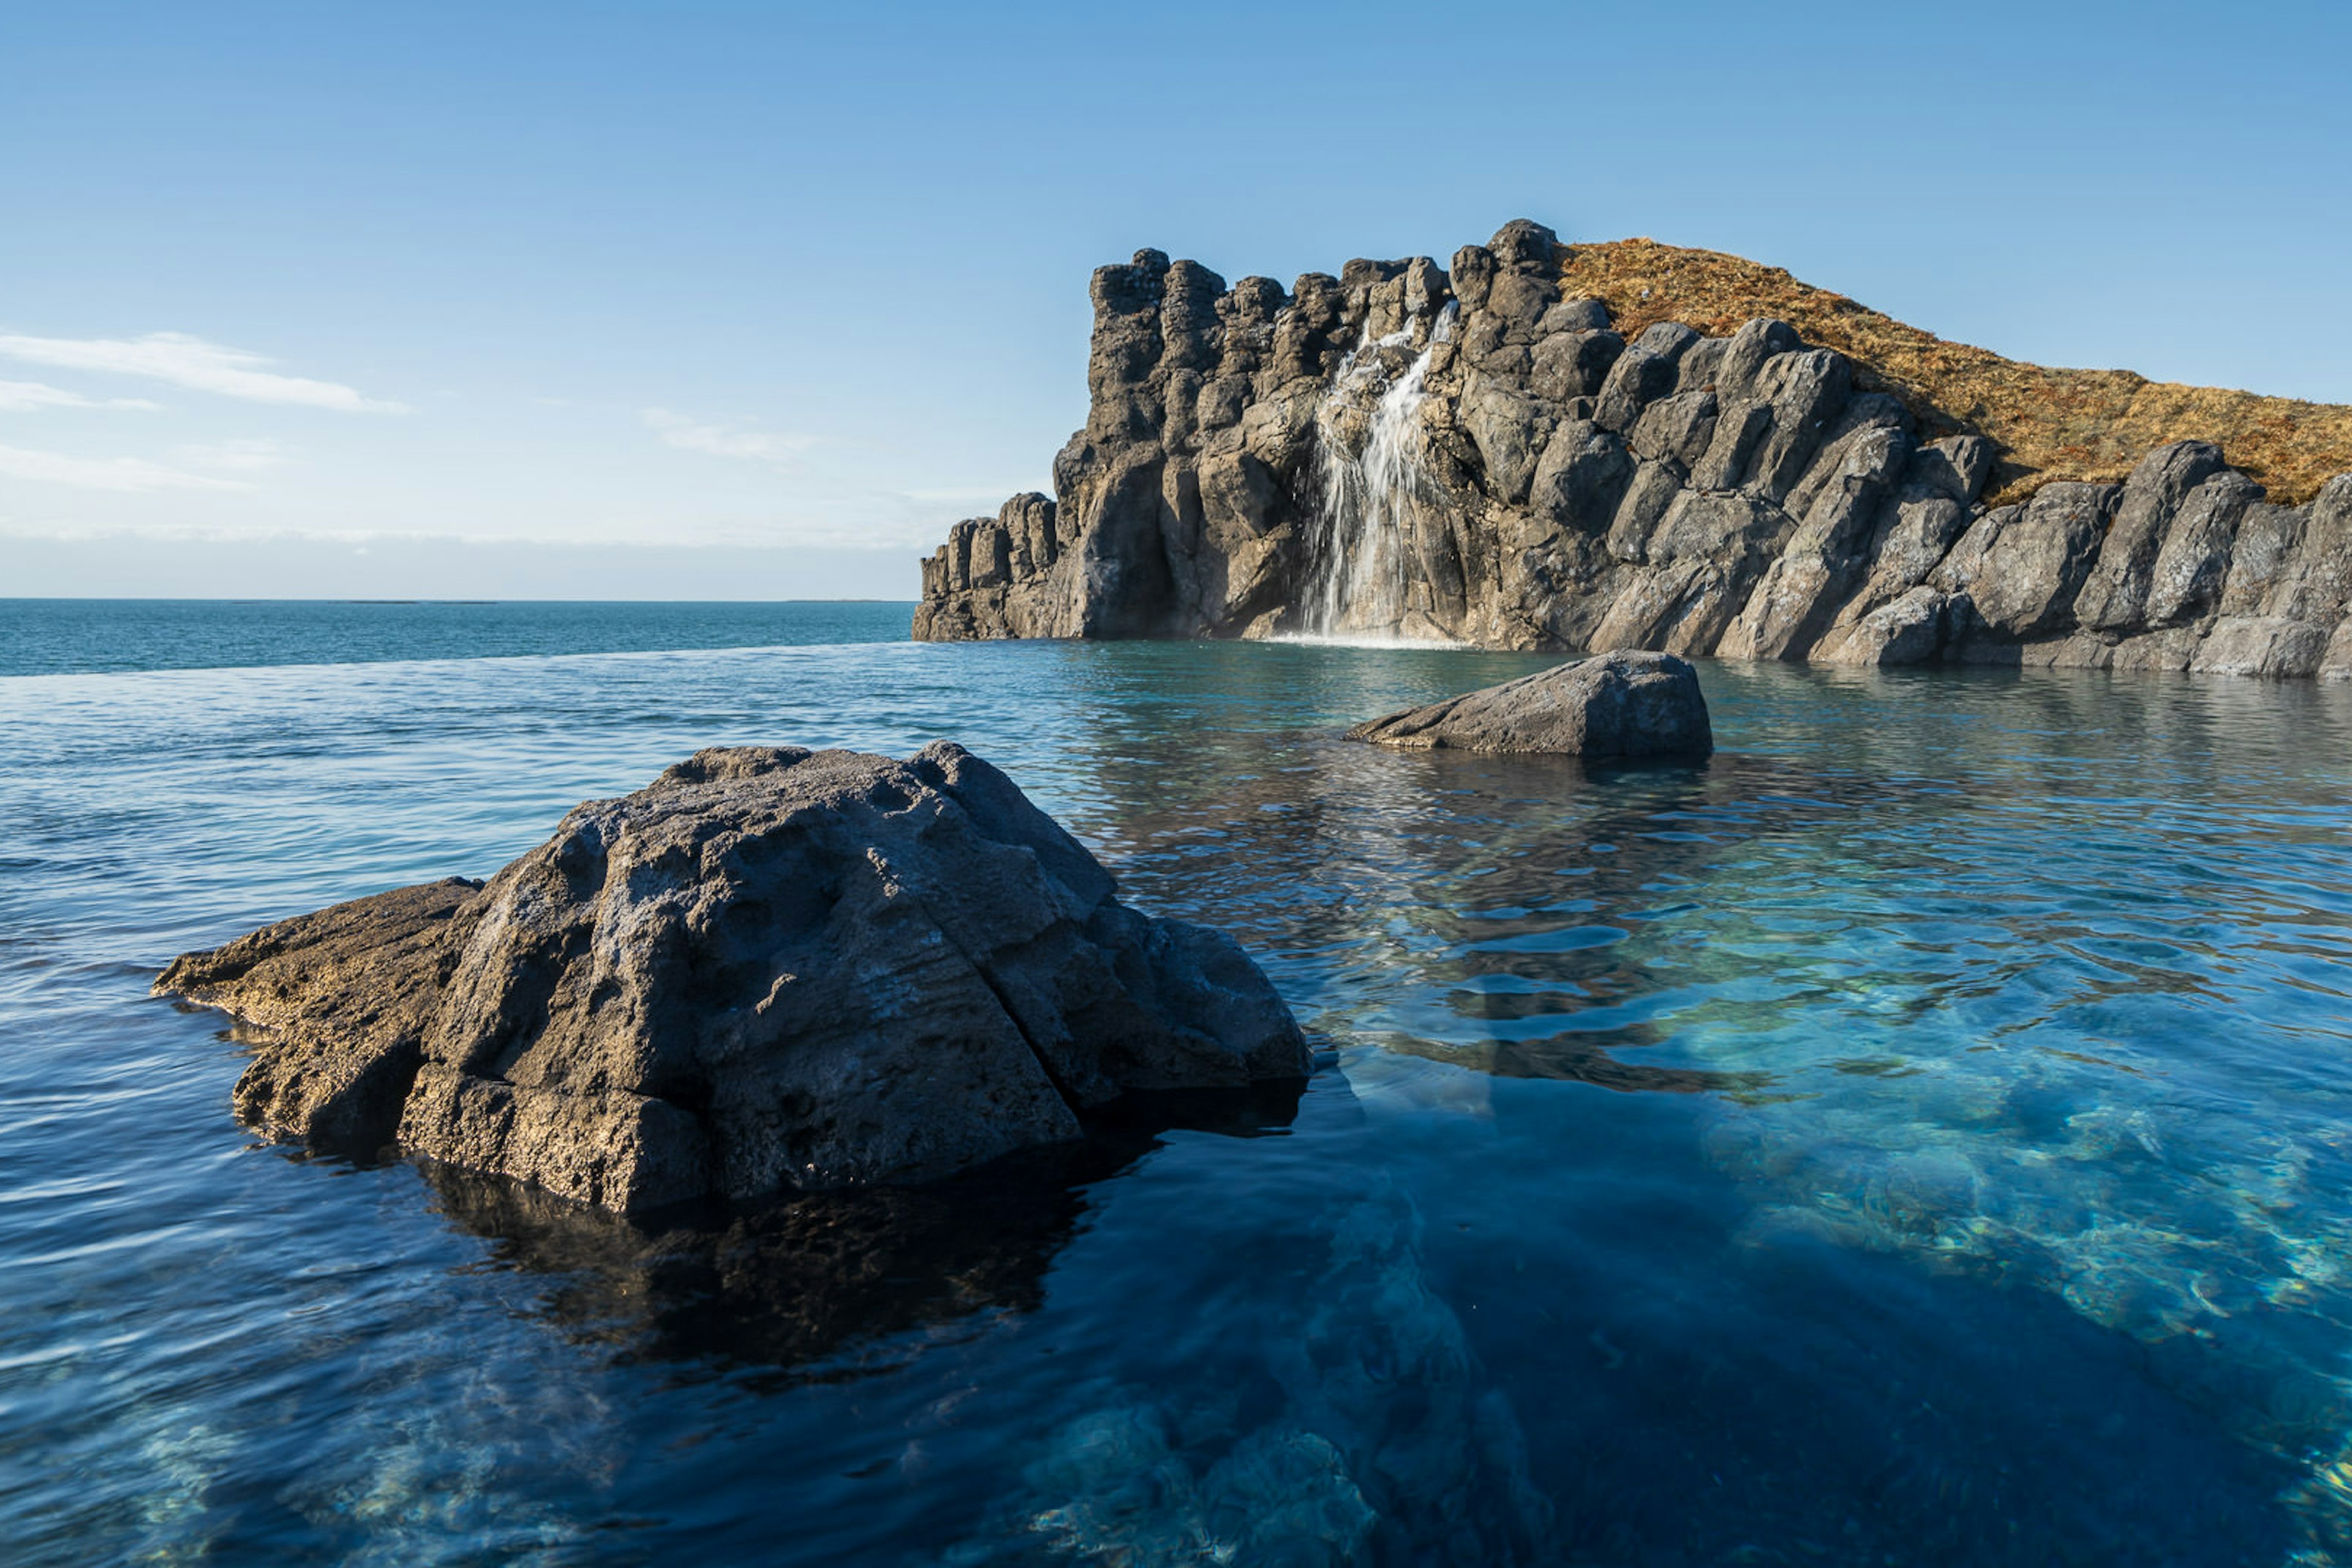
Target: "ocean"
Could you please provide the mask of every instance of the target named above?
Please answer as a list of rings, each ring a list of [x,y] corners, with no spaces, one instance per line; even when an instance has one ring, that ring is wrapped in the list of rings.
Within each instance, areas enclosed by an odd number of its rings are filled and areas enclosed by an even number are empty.
[[[2352,688],[2216,679],[1944,670],[1868,672],[1701,662],[1719,750],[1706,764],[1633,767],[1376,751],[1338,738],[1353,721],[1539,668],[1540,658],[1431,649],[1181,643],[915,645],[906,605],[68,604],[0,601],[0,1554],[12,1563],[1320,1563],[2315,1564],[2352,1558]],[[260,1142],[229,1113],[244,1051],[223,1017],[146,995],[171,956],[338,900],[507,862],[580,801],[629,791],[698,747],[761,742],[906,752],[945,736],[995,762],[1096,851],[1135,906],[1231,931],[1291,1002],[1324,1064],[1301,1096],[1095,1142],[939,1186],[803,1200],[714,1236],[664,1236],[413,1163],[358,1165]]]

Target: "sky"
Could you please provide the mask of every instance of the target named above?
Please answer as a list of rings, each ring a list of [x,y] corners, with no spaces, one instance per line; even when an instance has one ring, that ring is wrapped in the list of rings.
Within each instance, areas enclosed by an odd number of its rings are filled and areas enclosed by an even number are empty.
[[[1937,7],[1805,4],[1074,6],[505,4],[121,5],[0,5],[0,595],[633,598],[914,597],[919,559],[956,520],[1049,482],[1051,457],[1084,418],[1088,272],[1145,246],[1284,281],[1360,257],[1439,256],[1530,216],[1572,242],[1637,236],[1748,255],[1942,335],[2031,360],[2352,403],[2352,5],[2043,3]]]

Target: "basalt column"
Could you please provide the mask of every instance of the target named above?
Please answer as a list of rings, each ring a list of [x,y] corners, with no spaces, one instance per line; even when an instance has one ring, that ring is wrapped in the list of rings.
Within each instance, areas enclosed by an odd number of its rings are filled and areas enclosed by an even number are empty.
[[[1511,648],[1625,649],[1856,664],[1955,661],[2302,674],[2352,673],[2352,474],[2332,480],[2299,508],[2274,504],[2210,442],[2159,446],[2121,483],[2053,482],[1984,502],[2001,449],[1951,411],[1927,408],[1874,366],[1804,342],[1787,323],[1762,316],[1714,337],[1667,320],[1624,337],[1601,301],[1563,289],[1567,251],[1549,228],[1520,219],[1451,260],[1351,261],[1339,274],[1224,284],[1202,267],[1150,251],[1095,274],[1089,419],[1054,462],[1055,496],[1016,496],[994,517],[961,521],[925,565],[919,637],[1394,636]]]

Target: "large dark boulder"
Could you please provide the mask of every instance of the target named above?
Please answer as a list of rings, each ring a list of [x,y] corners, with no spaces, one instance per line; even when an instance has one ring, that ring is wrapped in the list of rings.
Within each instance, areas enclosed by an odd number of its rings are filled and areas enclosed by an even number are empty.
[[[1689,663],[1672,655],[1644,652],[1613,652],[1359,724],[1347,737],[1396,747],[1573,754],[1598,758],[1705,757],[1713,751],[1710,721],[1696,672]]]
[[[1138,1091],[1230,1089],[1306,1076],[1308,1052],[1290,1014],[1254,963],[1221,932],[1129,910],[1095,858],[985,762],[942,742],[904,762],[861,753],[760,748],[701,752],[632,795],[576,807],[548,841],[481,884],[456,880],[390,892],[283,922],[171,964],[155,989],[227,1010],[252,1026],[261,1048],[236,1090],[239,1114],[274,1134],[358,1154],[397,1149],[618,1210],[938,1176],[1018,1149],[1077,1137],[1080,1114]]]

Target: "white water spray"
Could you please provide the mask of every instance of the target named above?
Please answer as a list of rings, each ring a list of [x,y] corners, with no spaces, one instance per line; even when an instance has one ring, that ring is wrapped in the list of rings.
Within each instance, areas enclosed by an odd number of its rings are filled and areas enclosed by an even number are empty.
[[[1416,517],[1429,499],[1421,463],[1420,410],[1428,395],[1423,384],[1434,347],[1451,340],[1456,307],[1449,301],[1432,326],[1426,344],[1402,374],[1390,382],[1385,367],[1412,342],[1412,328],[1377,339],[1367,336],[1343,361],[1317,415],[1318,463],[1322,483],[1311,577],[1301,603],[1302,633],[1308,639],[1407,641],[1402,624],[1407,611],[1408,554]],[[1349,452],[1341,422],[1368,393],[1377,393],[1360,448]]]

